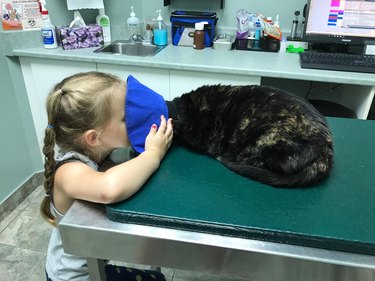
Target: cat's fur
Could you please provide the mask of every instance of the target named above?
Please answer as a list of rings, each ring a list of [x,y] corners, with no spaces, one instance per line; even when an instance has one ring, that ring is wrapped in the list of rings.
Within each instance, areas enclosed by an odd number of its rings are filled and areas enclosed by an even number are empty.
[[[254,85],[250,86],[234,86],[215,85],[211,86],[203,86],[191,92],[187,93],[168,102],[170,115],[174,120],[174,142],[212,156],[230,169],[239,174],[269,185],[278,186],[305,186],[315,184],[328,176],[333,165],[333,150],[332,135],[325,119],[312,105],[302,98],[275,88]]]

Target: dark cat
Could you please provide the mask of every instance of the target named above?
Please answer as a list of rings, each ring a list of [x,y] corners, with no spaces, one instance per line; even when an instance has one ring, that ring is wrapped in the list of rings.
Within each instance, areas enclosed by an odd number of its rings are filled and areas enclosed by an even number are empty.
[[[333,165],[333,146],[331,133],[324,117],[310,104],[304,99],[281,90],[263,86],[231,86],[216,85],[212,86],[204,86],[167,102],[170,116],[174,121],[174,142],[212,156],[230,169],[239,174],[272,186],[305,186],[315,184],[328,176]]]

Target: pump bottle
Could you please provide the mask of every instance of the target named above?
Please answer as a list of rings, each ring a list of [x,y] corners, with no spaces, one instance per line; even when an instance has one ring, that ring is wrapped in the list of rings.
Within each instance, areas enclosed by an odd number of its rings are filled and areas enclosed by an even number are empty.
[[[135,7],[131,6],[131,11],[130,16],[127,20],[127,22],[129,38],[132,38],[133,35],[137,35],[140,34],[140,29],[139,20],[136,16],[135,11],[134,13],[134,8]]]
[[[199,50],[204,49],[205,45],[204,39],[205,35],[204,26],[206,24],[208,24],[208,22],[197,22],[199,23],[195,23],[195,28],[193,44],[193,48]]]
[[[56,27],[52,24],[47,10],[43,9],[45,10],[40,11],[42,12],[42,17],[43,23],[41,29],[42,36],[43,38],[43,42],[44,48],[49,49],[51,49],[58,48],[56,32]]]
[[[111,42],[111,35],[110,24],[110,20],[108,16],[106,14],[105,16],[105,11],[102,7],[102,9],[99,9],[99,13],[97,17],[96,18],[96,23],[102,27],[103,33],[104,44],[105,43]]]
[[[158,10],[159,15],[158,16],[153,30],[154,34],[154,44],[158,46],[164,46],[168,44],[168,38],[167,27],[165,23],[164,24],[163,19],[161,15],[161,10]]]

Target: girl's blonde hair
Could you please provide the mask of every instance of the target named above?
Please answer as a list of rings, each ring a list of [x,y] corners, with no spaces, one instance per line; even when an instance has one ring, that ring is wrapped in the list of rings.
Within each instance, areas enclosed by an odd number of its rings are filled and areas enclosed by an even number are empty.
[[[48,125],[45,131],[43,153],[45,156],[44,186],[46,195],[42,202],[40,207],[42,215],[51,225],[56,225],[56,219],[50,209],[50,205],[54,181],[55,168],[56,164],[55,159],[55,144],[63,151],[76,151],[87,155],[89,151],[82,139],[84,132],[91,129],[100,129],[110,120],[113,107],[113,101],[112,94],[124,82],[119,78],[111,74],[96,72],[87,72],[73,75],[64,79],[54,87],[47,97],[46,105],[48,118]]]

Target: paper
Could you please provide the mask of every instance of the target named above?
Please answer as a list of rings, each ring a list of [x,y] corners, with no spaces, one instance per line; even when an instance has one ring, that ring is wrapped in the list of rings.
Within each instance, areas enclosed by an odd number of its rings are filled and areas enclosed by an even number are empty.
[[[370,44],[366,45],[365,52],[366,55],[375,55],[375,43],[371,45]]]
[[[1,6],[1,13],[3,30],[10,30],[31,29],[40,28],[42,24],[42,20],[39,9],[39,5],[37,0],[0,0]]]
[[[89,9],[100,9],[104,8],[103,0],[67,0],[67,4],[68,10]]]

